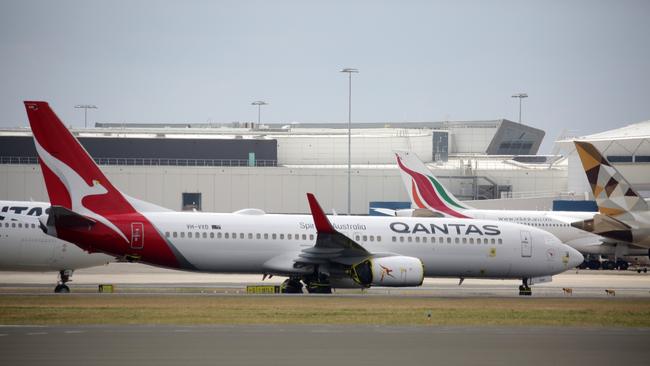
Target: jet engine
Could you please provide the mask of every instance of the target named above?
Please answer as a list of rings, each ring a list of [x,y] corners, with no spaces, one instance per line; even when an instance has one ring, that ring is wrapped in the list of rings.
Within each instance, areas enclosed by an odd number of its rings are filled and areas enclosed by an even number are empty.
[[[420,286],[424,278],[424,269],[423,264],[420,259],[406,256],[389,256],[387,257],[370,258],[351,267],[351,275],[353,280],[364,287],[376,286],[397,287],[403,287]]]

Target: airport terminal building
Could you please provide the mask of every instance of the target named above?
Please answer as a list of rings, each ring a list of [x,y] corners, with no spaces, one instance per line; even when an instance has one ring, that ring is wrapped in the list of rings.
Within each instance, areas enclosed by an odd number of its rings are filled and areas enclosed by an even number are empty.
[[[166,125],[97,123],[94,129],[71,129],[116,186],[128,194],[174,210],[191,209],[219,212],[230,212],[253,207],[272,213],[307,213],[308,209],[305,192],[314,192],[325,209],[343,213],[347,212],[347,124],[322,124],[258,125],[251,123]],[[477,200],[508,198],[512,207],[517,207],[517,198],[525,198],[526,208],[548,209],[552,198],[568,196],[568,160],[560,156],[541,156],[537,154],[545,131],[507,120],[399,123],[374,123],[352,124],[352,214],[367,214],[370,202],[396,202],[408,200],[392,150],[413,150],[460,199]],[[47,200],[35,149],[29,129],[0,129],[0,199],[23,200]],[[475,201],[477,208],[484,203]]]

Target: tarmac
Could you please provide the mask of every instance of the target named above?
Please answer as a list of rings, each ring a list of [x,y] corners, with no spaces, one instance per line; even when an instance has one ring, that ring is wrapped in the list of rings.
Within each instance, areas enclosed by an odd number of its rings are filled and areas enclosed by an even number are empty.
[[[376,326],[295,326],[268,326],[0,326],[0,365],[140,365],[310,365],[445,365],[581,365],[648,365],[650,329],[471,327],[398,327]]]
[[[275,277],[262,281],[262,276],[197,273],[171,270],[133,263],[112,263],[108,265],[75,271],[69,286],[73,292],[96,292],[98,284],[114,284],[117,292],[142,293],[194,293],[233,294],[244,293],[246,285],[279,285],[285,278]],[[650,298],[650,273],[638,273],[634,271],[609,271],[571,270],[559,275],[554,276],[552,282],[533,285],[533,297],[554,297],[569,296],[594,298],[612,296],[612,292],[608,293],[604,290],[614,290],[615,297]],[[426,278],[422,287],[413,288],[372,288],[362,292],[358,290],[337,290],[336,294],[342,295],[367,294],[456,297],[505,297],[518,296],[519,280],[466,279],[460,286],[458,278]],[[19,272],[0,272],[0,293],[51,292],[57,280],[57,274],[53,272],[45,273]],[[563,289],[571,289],[571,295],[567,294]]]

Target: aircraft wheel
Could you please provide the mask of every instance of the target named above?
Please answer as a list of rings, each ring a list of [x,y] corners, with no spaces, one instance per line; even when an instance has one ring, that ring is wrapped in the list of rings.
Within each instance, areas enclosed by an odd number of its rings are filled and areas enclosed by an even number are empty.
[[[281,293],[302,293],[302,284],[300,280],[292,279],[287,279],[282,283],[281,288]]]
[[[56,286],[54,292],[57,293],[70,293],[70,290],[68,286],[64,284],[60,284]]]

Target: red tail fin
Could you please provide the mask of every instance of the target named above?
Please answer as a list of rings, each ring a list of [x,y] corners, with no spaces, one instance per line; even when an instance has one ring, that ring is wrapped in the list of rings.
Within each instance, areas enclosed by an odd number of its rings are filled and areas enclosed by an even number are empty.
[[[51,204],[65,207],[73,211],[89,216],[85,209],[101,215],[131,213],[135,211],[131,205],[109,181],[97,166],[91,157],[59,119],[46,102],[32,101],[26,101],[25,105],[28,116]]]

